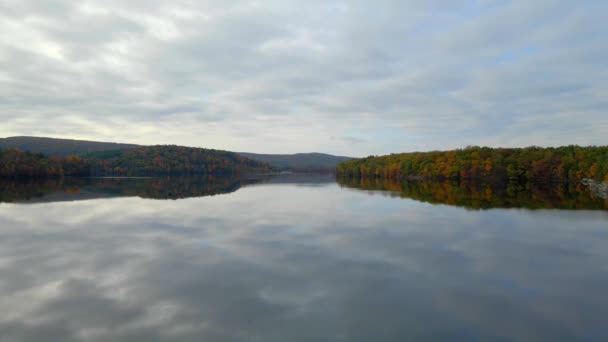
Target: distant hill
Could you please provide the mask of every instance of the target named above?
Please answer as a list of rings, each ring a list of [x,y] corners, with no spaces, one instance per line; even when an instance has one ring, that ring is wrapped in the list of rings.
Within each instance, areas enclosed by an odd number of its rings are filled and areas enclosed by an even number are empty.
[[[105,151],[93,152],[82,156],[90,165],[92,175],[97,176],[149,176],[172,175],[224,175],[268,173],[275,170],[269,164],[251,159],[232,152],[219,150],[169,145],[158,145],[154,146],[142,146],[124,150]]]
[[[140,145],[105,142],[65,139],[60,139],[41,137],[17,136],[16,137],[0,138],[0,149],[15,148],[25,151],[40,153],[47,155],[81,155],[93,152],[112,150],[124,150],[141,146]]]
[[[251,159],[267,163],[282,170],[301,171],[334,171],[336,167],[339,163],[353,159],[351,157],[328,155],[330,154],[316,153],[277,154],[262,154],[239,152],[240,155]]]
[[[76,155],[82,156],[89,155],[95,157],[95,152],[109,152],[114,155],[117,151],[122,151],[144,147],[144,145],[128,144],[109,142],[104,142],[81,140],[48,138],[44,137],[17,136],[15,137],[0,138],[0,149],[16,148],[22,151],[37,153],[42,153],[48,156],[57,155],[61,156]],[[266,163],[277,169],[282,170],[309,172],[333,172],[338,164],[353,159],[349,157],[337,156],[319,153],[275,154],[237,153],[239,155],[262,163]]]
[[[142,146],[124,150],[101,151],[93,152],[80,156],[47,156],[43,154],[15,149],[0,149],[0,178],[53,178],[67,176],[127,176],[131,177],[176,175],[181,176],[232,175],[265,174],[277,170],[268,164],[250,159],[239,155],[233,152],[171,145]]]

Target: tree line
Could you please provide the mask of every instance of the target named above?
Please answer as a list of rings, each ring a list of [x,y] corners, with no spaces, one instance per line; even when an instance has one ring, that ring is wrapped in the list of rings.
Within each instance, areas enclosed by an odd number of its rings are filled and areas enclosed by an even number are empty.
[[[484,179],[498,181],[515,181],[554,182],[579,181],[585,178],[608,181],[608,146],[594,146],[584,147],[571,145],[557,148],[530,147],[524,148],[507,148],[471,147],[455,150],[393,154],[384,156],[372,156],[343,162],[337,166],[338,176],[358,178],[410,179],[430,179],[475,180]]]
[[[39,153],[24,152],[17,149],[10,149],[0,150],[0,177],[9,178],[48,178],[68,176],[149,176],[172,175],[233,175],[245,173],[262,173],[274,170],[270,165],[252,160],[231,152],[199,148],[193,148],[170,145],[166,146],[159,146],[134,147],[134,149],[97,152],[81,156],[61,156],[57,155],[49,156]]]

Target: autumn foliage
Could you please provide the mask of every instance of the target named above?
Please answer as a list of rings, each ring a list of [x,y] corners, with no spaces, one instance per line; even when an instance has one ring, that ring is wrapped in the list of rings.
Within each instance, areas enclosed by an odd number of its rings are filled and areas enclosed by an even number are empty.
[[[4,150],[0,150],[0,177],[29,178],[61,177],[64,176],[85,176],[89,174],[89,165],[83,158],[76,156],[54,156],[48,157],[39,153],[24,152],[17,149],[8,149]]]
[[[409,179],[441,179],[464,180],[486,179],[503,181],[510,180],[542,182],[578,181],[584,178],[592,178],[600,180],[608,180],[608,146],[596,147],[565,146],[556,148],[529,147],[525,148],[504,148],[470,147],[457,150],[407,153],[375,156],[347,161],[338,165],[337,172],[340,176],[359,178]]]
[[[148,176],[171,175],[233,175],[247,173],[262,173],[274,170],[267,164],[258,162],[231,152],[207,149],[176,146],[150,146],[123,150],[97,152],[82,156],[48,156],[38,153],[23,152],[17,149],[0,150],[0,177],[21,178],[45,178],[69,176]]]
[[[85,156],[90,163],[92,175],[117,176],[148,176],[171,175],[220,175],[246,173],[262,173],[274,170],[271,166],[239,155],[232,152],[200,148],[195,148],[171,145],[159,145],[142,147],[125,150],[97,152]]]

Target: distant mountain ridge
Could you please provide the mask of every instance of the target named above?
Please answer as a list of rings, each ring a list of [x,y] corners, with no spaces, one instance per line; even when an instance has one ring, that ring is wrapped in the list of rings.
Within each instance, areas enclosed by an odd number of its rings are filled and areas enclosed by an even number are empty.
[[[0,138],[0,149],[17,148],[23,151],[42,153],[48,155],[59,155],[63,156],[72,155],[81,155],[94,152],[113,150],[123,150],[142,146],[140,145],[109,142],[103,142],[82,140],[50,138],[44,137],[19,136],[14,137]]]
[[[239,155],[252,159],[267,163],[282,170],[303,171],[334,171],[337,165],[343,162],[354,159],[350,157],[332,155],[321,153],[307,153],[285,154],[259,154],[255,153],[239,152]]]
[[[143,145],[68,139],[26,136],[17,136],[13,137],[0,138],[0,149],[17,148],[23,151],[38,153],[42,153],[46,155],[58,155],[62,156],[75,155],[85,155],[97,152],[127,150],[145,146]],[[260,162],[266,163],[280,170],[299,171],[329,171],[333,172],[339,163],[353,159],[349,157],[318,153],[274,154],[264,154],[241,152],[237,152],[238,155]]]

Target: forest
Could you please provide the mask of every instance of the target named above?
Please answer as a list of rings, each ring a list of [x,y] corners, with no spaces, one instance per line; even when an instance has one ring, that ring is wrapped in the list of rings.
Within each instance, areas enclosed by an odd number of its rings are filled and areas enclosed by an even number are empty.
[[[275,170],[270,165],[243,157],[231,152],[208,149],[183,147],[170,145],[164,146],[154,146],[138,147],[126,150],[104,151],[91,153],[81,156],[70,155],[66,156],[55,155],[49,156],[39,153],[26,152],[15,149],[0,150],[0,177],[7,178],[48,178],[68,176],[149,176],[172,175],[232,175],[254,173],[263,173]]]
[[[597,146],[583,147],[571,145],[557,148],[529,147],[525,148],[507,148],[471,147],[455,150],[393,154],[384,156],[372,156],[343,162],[337,166],[337,175],[344,177],[360,178],[409,179],[477,180],[482,179],[497,181],[528,181],[544,183],[555,182],[580,181],[585,178],[608,181],[608,146]]]
[[[0,150],[0,177],[7,178],[45,178],[69,176],[88,176],[90,173],[90,164],[83,158],[76,156],[47,156],[41,153],[24,152],[17,149]]]
[[[96,176],[148,176],[171,175],[195,175],[218,174],[263,173],[275,170],[270,165],[244,157],[232,152],[210,149],[186,147],[173,145],[158,145],[133,148],[125,150],[94,152],[83,156],[91,165],[91,175]]]

